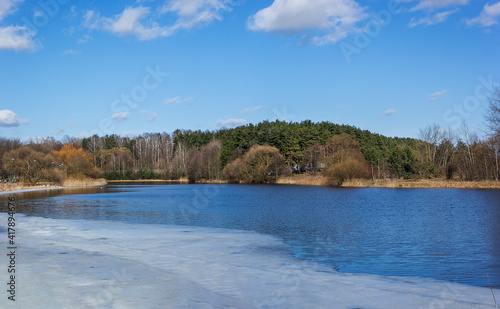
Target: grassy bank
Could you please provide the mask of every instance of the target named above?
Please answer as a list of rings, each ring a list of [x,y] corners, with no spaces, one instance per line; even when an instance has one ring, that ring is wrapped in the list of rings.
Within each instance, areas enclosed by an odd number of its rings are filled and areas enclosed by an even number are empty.
[[[395,180],[382,180],[378,181],[366,180],[350,180],[343,183],[342,187],[355,187],[400,188],[464,188],[487,189],[500,189],[500,181],[463,181],[439,179]],[[30,186],[21,184],[0,183],[0,192],[5,192],[19,190],[42,189],[47,189],[73,187],[83,186],[102,185],[109,183],[159,183],[188,184],[188,178],[182,178],[178,180],[118,180],[92,179],[68,179],[61,185],[57,185],[43,184],[35,186]],[[276,184],[319,186],[326,186],[327,182],[326,177],[319,175],[312,175],[303,174],[299,175],[294,175],[290,177],[282,177],[277,180]],[[200,184],[225,184],[229,182],[223,180],[203,180],[198,182]]]
[[[367,187],[390,188],[465,188],[488,189],[500,189],[500,181],[463,181],[440,179],[435,179],[399,180],[396,179],[392,180],[382,180],[378,181],[368,180],[353,180],[347,181],[342,184],[342,187]],[[326,185],[326,178],[322,176],[304,175],[296,175],[296,176],[280,178],[277,183],[282,184],[305,185],[313,185],[322,186]]]
[[[181,178],[177,180],[153,179],[147,179],[127,180],[107,180],[108,185],[109,184],[114,183],[172,183],[179,184],[177,183],[187,184],[189,179],[185,178]]]
[[[399,180],[395,179],[391,180],[390,179],[377,181],[356,179],[344,182],[342,187],[361,187],[396,188],[465,188],[488,189],[500,189],[500,181],[465,181],[438,179]],[[275,184],[294,185],[321,186],[327,186],[327,178],[321,175],[300,174],[289,177],[279,177]],[[182,178],[179,180],[116,180],[108,181],[108,183],[141,183],[160,182],[188,184],[187,178]],[[223,180],[202,180],[197,182],[199,184],[225,184],[229,181]]]
[[[67,178],[63,183],[59,185],[51,184],[27,185],[20,183],[13,183],[15,184],[7,183],[0,183],[0,192],[4,192],[21,190],[42,189],[64,188],[71,187],[86,186],[99,185],[103,185],[107,183],[105,179],[93,179],[89,178],[83,179],[79,179]]]

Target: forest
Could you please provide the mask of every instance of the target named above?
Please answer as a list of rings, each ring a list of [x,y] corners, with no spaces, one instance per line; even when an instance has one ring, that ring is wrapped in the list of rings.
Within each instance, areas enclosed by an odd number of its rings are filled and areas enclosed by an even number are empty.
[[[418,139],[388,137],[347,125],[334,124],[326,121],[315,123],[309,120],[300,122],[270,121],[214,131],[177,130],[172,133],[146,133],[135,137],[112,135],[78,138],[66,136],[60,142],[52,137],[35,139],[25,142],[18,139],[0,138],[0,181],[4,183],[42,184],[61,184],[66,179],[86,179],[103,177],[107,180],[147,180],[156,179],[171,180],[188,179],[189,183],[225,181],[233,183],[274,183],[281,177],[300,174],[325,176],[329,185],[341,185],[348,179],[370,179],[375,182],[385,179],[437,179],[468,181],[499,180],[500,132],[500,89],[496,89],[490,98],[485,120],[487,130],[481,138],[464,123],[458,131],[431,125],[420,129]]]
[[[387,137],[351,126],[325,122],[315,123],[308,120],[302,122],[264,121],[260,123],[215,131],[200,131],[176,130],[173,134],[161,133],[147,133],[134,137],[111,135],[82,138],[65,137],[61,142],[50,137],[22,143],[19,139],[0,138],[1,178],[3,182],[21,182],[29,184],[60,183],[66,178],[103,177],[109,180],[135,180],[156,179],[175,180],[186,178],[191,182],[225,180],[234,183],[272,183],[282,176],[301,174],[325,175],[331,185],[340,185],[346,180],[357,178],[370,179],[377,181],[381,179],[408,179],[435,178],[471,181],[499,179],[499,150],[498,135],[493,134],[485,139],[481,139],[464,125],[458,135],[434,125],[420,129],[419,139]]]

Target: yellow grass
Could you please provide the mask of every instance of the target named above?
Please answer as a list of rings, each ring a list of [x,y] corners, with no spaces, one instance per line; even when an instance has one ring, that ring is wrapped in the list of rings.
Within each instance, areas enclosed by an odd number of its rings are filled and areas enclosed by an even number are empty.
[[[107,182],[104,178],[98,179],[87,178],[83,179],[79,179],[67,178],[63,183],[63,187],[70,187],[83,186],[102,185],[107,183]]]
[[[488,189],[500,189],[500,181],[463,181],[439,179],[419,179],[417,180],[383,180],[374,182],[370,180],[355,180],[347,181],[341,186],[346,187],[372,187],[395,188],[465,188]]]
[[[69,178],[64,181],[62,185],[46,184],[41,184],[33,186],[31,185],[26,185],[22,183],[13,183],[15,184],[7,183],[0,183],[0,192],[4,192],[21,190],[40,189],[62,188],[69,187],[87,186],[100,185],[106,184],[106,179],[90,179],[92,178],[78,179]]]
[[[302,174],[300,175],[295,175],[288,177],[279,177],[276,183],[279,184],[288,184],[299,185],[320,186],[325,186],[326,184],[326,178],[320,175],[315,176],[311,175]]]
[[[469,188],[492,189],[500,189],[500,181],[463,181],[439,179],[400,180],[383,180],[379,181],[356,179],[354,180],[350,180],[343,183],[342,187],[369,187],[392,188]],[[326,178],[323,176],[317,176],[304,174],[302,175],[296,175],[289,177],[283,177],[278,179],[277,183],[282,184],[305,185],[322,186],[326,185]]]
[[[438,179],[399,180],[383,180],[377,181],[356,179],[344,182],[343,187],[368,187],[391,188],[465,188],[488,189],[500,189],[500,181],[465,181]],[[22,184],[0,183],[0,192],[4,192],[17,190],[34,189],[46,189],[84,186],[103,185],[107,183],[126,182],[161,182],[184,183],[188,183],[187,177],[179,180],[133,180],[107,181],[104,179],[75,179],[69,178],[61,185],[42,184],[35,186],[30,186]],[[276,184],[319,186],[325,186],[327,182],[325,176],[317,175],[302,174],[300,175],[294,175],[290,177],[281,177],[277,180]],[[198,183],[213,184],[224,184],[228,182],[224,180],[212,180],[210,181],[202,181]]]
[[[188,179],[186,178],[181,178],[178,180],[173,180],[155,179],[151,179],[127,180],[109,180],[106,182],[111,183],[149,183],[153,182],[172,183],[188,183]]]

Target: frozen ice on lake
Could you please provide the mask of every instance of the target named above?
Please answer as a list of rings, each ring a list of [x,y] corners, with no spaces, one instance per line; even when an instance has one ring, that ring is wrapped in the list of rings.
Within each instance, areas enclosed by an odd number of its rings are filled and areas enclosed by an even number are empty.
[[[16,302],[8,301],[6,291],[0,299],[0,308],[486,308],[495,308],[490,289],[428,279],[340,273],[326,266],[296,259],[280,238],[246,231],[193,227],[136,224],[108,221],[64,220],[16,215],[16,239],[18,247],[16,265]],[[0,232],[0,245],[4,253],[8,245],[6,232],[3,228]],[[7,282],[7,270],[0,272],[3,285]],[[0,214],[0,222],[7,222],[7,214]],[[3,264],[7,261],[6,256],[2,254]],[[495,295],[500,295],[500,290],[495,290]]]

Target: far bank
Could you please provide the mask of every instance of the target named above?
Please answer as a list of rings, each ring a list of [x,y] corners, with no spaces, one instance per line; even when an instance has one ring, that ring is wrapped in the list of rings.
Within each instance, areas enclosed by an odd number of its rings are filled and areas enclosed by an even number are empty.
[[[340,187],[352,187],[399,188],[460,188],[483,189],[500,189],[500,181],[466,181],[439,179],[414,179],[410,180],[396,179],[386,179],[377,181],[361,179],[346,180]],[[277,179],[276,184],[289,185],[326,186],[328,186],[327,177],[320,175],[294,175],[289,177],[281,177]],[[161,183],[184,184],[189,184],[188,178],[182,178],[178,180],[111,180],[107,181],[108,184],[125,183]],[[199,180],[195,184],[226,184],[231,183],[226,180]]]

